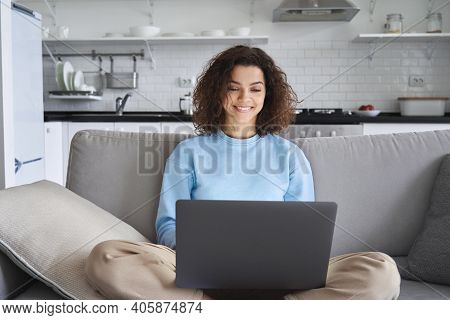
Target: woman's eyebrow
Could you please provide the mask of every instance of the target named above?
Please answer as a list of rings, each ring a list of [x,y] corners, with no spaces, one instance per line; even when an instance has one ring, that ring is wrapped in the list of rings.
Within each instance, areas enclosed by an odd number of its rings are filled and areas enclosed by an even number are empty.
[[[249,85],[261,84],[263,85],[265,84],[261,81],[256,81],[258,82],[254,82]],[[230,80],[230,83],[234,83],[240,85],[242,84],[238,82],[233,80]]]

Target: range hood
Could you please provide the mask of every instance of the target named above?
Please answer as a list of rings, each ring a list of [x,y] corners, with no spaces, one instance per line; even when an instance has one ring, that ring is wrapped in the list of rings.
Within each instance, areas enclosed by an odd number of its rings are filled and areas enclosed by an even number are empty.
[[[358,8],[351,2],[346,0],[284,0],[278,8],[273,11],[273,22],[301,22],[324,21],[349,21],[361,10]]]

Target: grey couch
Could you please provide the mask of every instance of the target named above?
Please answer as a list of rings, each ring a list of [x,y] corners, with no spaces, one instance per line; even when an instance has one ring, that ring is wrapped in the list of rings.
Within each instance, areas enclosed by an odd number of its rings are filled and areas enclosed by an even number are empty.
[[[338,203],[338,215],[332,251],[332,255],[358,251],[381,251],[395,257],[402,274],[407,264],[406,255],[423,225],[424,216],[429,204],[430,192],[443,155],[450,153],[450,130],[429,132],[385,135],[296,139],[292,140],[302,148],[311,163],[315,185],[316,201],[334,201]],[[191,135],[171,134],[154,134],[114,132],[89,130],[78,132],[72,141],[66,187],[77,194],[130,224],[150,240],[155,241],[154,223],[165,160],[177,143]],[[441,285],[413,281],[402,279],[400,299],[450,299],[450,287]],[[0,285],[18,286],[29,277],[12,264],[6,256],[0,253],[0,265],[7,275],[1,280]],[[56,299],[62,298],[36,279],[14,299]]]

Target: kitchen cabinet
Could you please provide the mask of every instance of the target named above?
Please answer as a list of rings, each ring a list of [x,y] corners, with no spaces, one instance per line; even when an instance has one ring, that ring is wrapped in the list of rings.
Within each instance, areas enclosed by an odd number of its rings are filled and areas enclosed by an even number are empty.
[[[450,124],[444,123],[383,123],[363,123],[363,135],[386,134],[392,133],[413,132],[419,132],[426,131],[441,130],[450,129]]]
[[[63,169],[64,162],[63,159],[63,150],[64,146],[63,139],[63,122],[45,122],[44,125],[45,151],[45,179],[56,183],[63,184],[64,179],[63,174],[64,170]]]
[[[161,132],[164,133],[180,133],[184,134],[187,133],[191,134],[194,133],[194,127],[193,123],[189,122],[165,122],[161,123]]]
[[[117,122],[115,123],[114,124],[114,130],[116,131],[127,132],[134,132],[157,133],[161,132],[161,123],[157,122],[149,122],[145,123],[145,122],[140,123],[132,122]]]

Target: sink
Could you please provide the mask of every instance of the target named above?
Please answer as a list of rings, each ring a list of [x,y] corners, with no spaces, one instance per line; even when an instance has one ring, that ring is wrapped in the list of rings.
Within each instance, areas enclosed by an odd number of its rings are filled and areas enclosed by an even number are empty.
[[[123,115],[132,116],[167,116],[174,115],[178,116],[180,115],[184,115],[183,113],[178,111],[176,112],[152,112],[154,111],[148,112],[141,112],[127,111],[129,112],[124,111],[123,114]]]
[[[66,114],[69,114],[73,116],[89,117],[94,116],[116,116],[116,114],[112,112],[88,112],[84,113],[80,112],[81,113],[75,112],[77,113],[70,113],[70,112]]]

